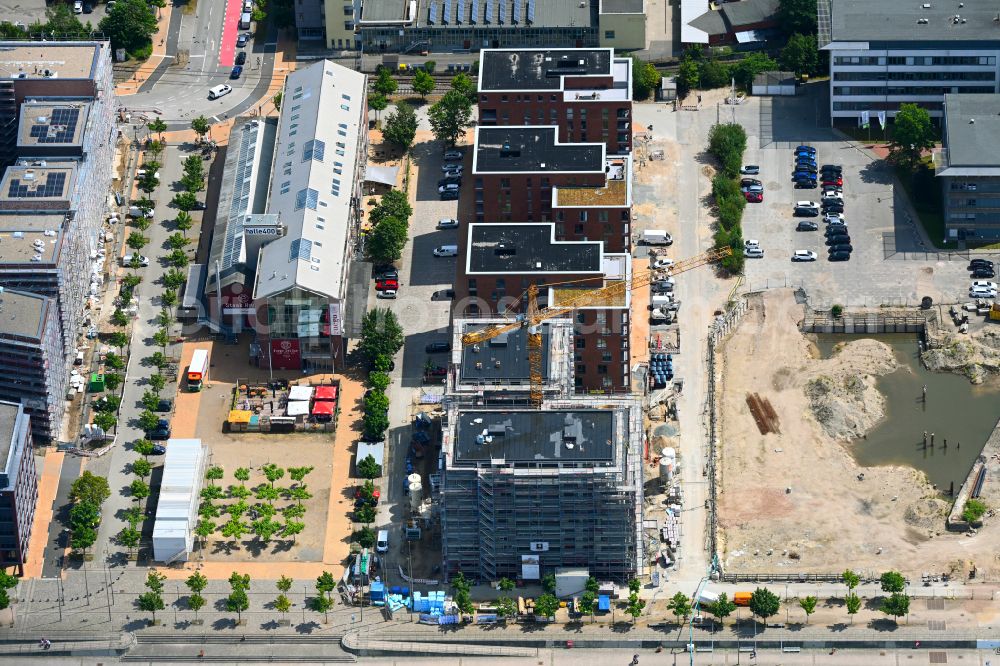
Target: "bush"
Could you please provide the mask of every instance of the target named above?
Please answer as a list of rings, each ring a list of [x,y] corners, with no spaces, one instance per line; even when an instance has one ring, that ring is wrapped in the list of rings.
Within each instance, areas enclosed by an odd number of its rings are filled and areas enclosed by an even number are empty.
[[[969,499],[966,503],[962,515],[963,520],[970,523],[978,523],[986,512],[988,508],[986,504],[980,500],[976,499]]]
[[[718,159],[722,167],[722,172],[733,178],[738,176],[742,164],[743,154],[746,150],[747,140],[745,131],[740,124],[733,123],[715,125],[712,129],[709,138],[709,153]]]

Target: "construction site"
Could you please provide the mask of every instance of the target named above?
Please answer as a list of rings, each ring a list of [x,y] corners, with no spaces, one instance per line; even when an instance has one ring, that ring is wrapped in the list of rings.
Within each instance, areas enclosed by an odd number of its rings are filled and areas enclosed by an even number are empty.
[[[926,573],[959,579],[1000,580],[1000,560],[995,546],[1000,528],[987,517],[982,526],[962,532],[948,530],[954,488],[935,486],[924,472],[905,464],[862,465],[856,455],[874,429],[906,417],[904,413],[887,413],[887,399],[876,385],[899,369],[892,348],[880,340],[845,334],[826,359],[822,357],[815,338],[799,331],[806,309],[790,289],[749,295],[749,307],[733,332],[719,345],[716,354],[718,420],[718,547],[720,563],[726,574],[836,574],[848,567],[863,573],[897,569],[912,577]],[[1000,506],[996,461],[985,451],[987,472],[980,474],[981,499],[990,507]],[[973,460],[985,441],[962,443]],[[943,455],[940,438],[936,444],[937,456]]]

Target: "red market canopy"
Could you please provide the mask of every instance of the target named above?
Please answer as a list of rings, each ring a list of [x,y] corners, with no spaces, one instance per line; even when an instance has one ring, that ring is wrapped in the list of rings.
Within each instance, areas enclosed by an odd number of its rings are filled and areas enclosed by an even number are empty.
[[[320,401],[327,401],[336,400],[337,394],[337,386],[322,385],[315,388],[314,395],[315,400]]]
[[[312,413],[314,416],[325,415],[333,416],[335,405],[332,401],[317,401],[313,403]]]

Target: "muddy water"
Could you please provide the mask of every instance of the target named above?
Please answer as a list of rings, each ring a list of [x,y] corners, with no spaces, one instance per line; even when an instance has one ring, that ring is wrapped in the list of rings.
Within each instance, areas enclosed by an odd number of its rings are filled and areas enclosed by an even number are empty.
[[[855,441],[850,447],[861,466],[874,466],[891,464],[908,465],[926,472],[930,481],[946,494],[953,481],[956,493],[1000,416],[1000,388],[995,384],[975,387],[964,377],[952,374],[930,372],[920,363],[917,339],[908,334],[866,336],[886,343],[894,350],[898,365],[897,371],[878,379],[877,387],[886,399],[886,416],[865,438]],[[815,341],[821,355],[828,358],[837,343],[858,339],[859,336],[837,335],[817,335]],[[930,434],[934,432],[934,447],[930,446]],[[923,447],[925,430],[927,434],[927,447]],[[923,400],[923,389],[926,385],[927,398]]]

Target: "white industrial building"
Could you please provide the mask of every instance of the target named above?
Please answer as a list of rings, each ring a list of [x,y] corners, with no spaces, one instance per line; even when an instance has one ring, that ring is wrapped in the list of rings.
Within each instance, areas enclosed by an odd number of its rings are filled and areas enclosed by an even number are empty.
[[[160,493],[153,530],[153,559],[158,562],[169,563],[187,560],[193,548],[193,531],[197,521],[199,498],[206,459],[206,450],[200,439],[172,439],[168,441]]]
[[[1000,53],[1000,14],[994,4],[983,2],[931,2],[892,0],[876,3],[865,0],[818,0],[819,46],[830,53],[831,116],[833,124],[849,119],[855,122],[866,110],[873,124],[880,112],[892,119],[902,103],[915,103],[927,109],[933,118],[943,117],[944,94],[985,94],[998,92],[998,57]]]

